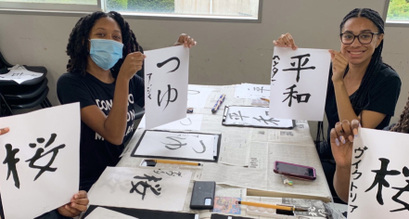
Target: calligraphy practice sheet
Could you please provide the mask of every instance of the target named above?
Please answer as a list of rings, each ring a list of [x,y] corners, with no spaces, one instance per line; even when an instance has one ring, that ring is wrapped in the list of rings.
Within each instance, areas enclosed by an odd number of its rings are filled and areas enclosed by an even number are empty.
[[[147,168],[112,167],[107,167],[96,183],[92,187],[88,194],[90,204],[94,205],[146,209],[168,211],[182,211],[190,182],[192,173],[187,170],[171,170]]]
[[[270,96],[270,85],[259,84],[243,83],[242,84],[236,85],[235,92],[235,97],[238,98],[248,98],[252,99],[257,98],[269,98]]]
[[[199,108],[204,108],[210,95],[215,89],[211,87],[206,87],[202,85],[198,85],[190,84],[188,86],[188,107]]]
[[[16,65],[8,69],[10,70],[5,74],[0,74],[0,80],[6,81],[11,80],[9,81],[14,81],[19,84],[23,83],[23,82],[37,78],[42,76],[43,74],[44,73],[35,72],[28,70],[23,66],[19,65]]]
[[[293,128],[293,120],[289,119],[285,119],[273,118],[269,117],[269,108],[265,107],[249,106],[225,106],[222,124],[224,125],[245,126],[259,127],[270,128],[282,128],[284,129]]]
[[[146,56],[144,65],[145,67],[145,75],[144,79],[145,83],[145,105],[146,127],[148,129],[180,119],[186,117],[188,87],[189,50],[182,45],[180,46],[174,46],[155,50],[145,51]]]
[[[372,129],[360,128],[357,136],[354,140],[352,155],[352,160],[348,209],[348,219],[360,218],[409,218],[409,162],[408,158],[409,150],[408,144],[409,140],[409,134]]]
[[[324,110],[329,71],[331,58],[328,50],[322,49],[310,49],[300,48],[293,50],[290,48],[275,47],[272,63],[271,81],[270,114],[271,117],[293,119],[318,121],[322,121],[324,117]]]
[[[10,131],[6,134],[0,136],[0,168],[0,188],[5,218],[34,218],[68,203],[73,195],[78,192],[79,172],[80,112],[79,103],[73,103],[39,110],[29,113],[0,118],[1,127],[9,127]]]
[[[186,117],[172,122],[152,128],[152,129],[161,130],[180,130],[199,131],[201,128],[202,121],[203,119],[203,115],[201,114],[187,114]],[[145,129],[145,115],[141,120],[138,126],[138,129]]]
[[[194,160],[202,160],[215,161],[218,154],[218,147],[220,143],[220,135],[216,134],[185,132],[175,132],[155,130],[146,130],[140,140],[132,155],[133,156],[156,157],[180,158]]]

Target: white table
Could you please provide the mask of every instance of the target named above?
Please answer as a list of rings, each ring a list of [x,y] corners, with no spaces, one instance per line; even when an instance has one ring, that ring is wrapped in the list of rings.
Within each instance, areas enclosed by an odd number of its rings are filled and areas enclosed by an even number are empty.
[[[220,86],[190,85],[188,106],[194,106],[194,115],[203,115],[200,132],[222,133],[222,138],[219,159],[218,163],[208,162],[203,162],[203,166],[197,167],[168,164],[157,164],[157,167],[175,169],[190,169],[193,173],[192,179],[185,204],[184,211],[189,212],[189,201],[194,180],[207,180],[216,181],[217,187],[216,196],[240,196],[244,199],[249,196],[272,197],[287,197],[317,199],[327,202],[331,201],[331,194],[318,156],[312,139],[307,121],[296,121],[295,129],[279,129],[225,126],[221,125],[223,113],[223,107],[215,114],[211,114],[211,109],[221,94],[226,94],[226,98],[222,106],[229,105],[245,105],[264,104],[259,99],[235,98],[235,85]],[[281,175],[273,173],[273,165],[276,160],[290,162],[315,167],[317,172],[317,180],[311,181],[292,179],[294,183],[292,186],[284,184]],[[122,167],[138,167],[143,159],[139,157],[132,157],[131,153],[144,132],[144,128],[138,128],[133,137],[128,144],[123,156],[118,165]],[[202,101],[194,101],[198,98],[202,100],[203,96],[194,96],[198,91],[207,98],[204,103],[204,107],[199,106]],[[201,212],[200,217],[205,218],[211,214]]]

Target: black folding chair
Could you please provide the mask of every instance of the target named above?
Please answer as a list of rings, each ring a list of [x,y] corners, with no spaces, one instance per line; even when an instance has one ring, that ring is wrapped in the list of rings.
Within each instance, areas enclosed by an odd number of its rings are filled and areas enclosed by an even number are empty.
[[[21,83],[20,84],[12,80],[0,80],[0,116],[7,116],[13,114],[13,110],[20,109],[30,109],[39,106],[43,108],[52,106],[50,102],[47,97],[49,89],[47,85],[48,81],[46,77],[47,73],[47,69],[42,66],[24,66],[27,70],[41,74],[41,76],[33,79],[27,80]],[[3,74],[7,74],[10,70],[8,69],[13,66],[5,60],[4,56],[0,53],[0,78]]]

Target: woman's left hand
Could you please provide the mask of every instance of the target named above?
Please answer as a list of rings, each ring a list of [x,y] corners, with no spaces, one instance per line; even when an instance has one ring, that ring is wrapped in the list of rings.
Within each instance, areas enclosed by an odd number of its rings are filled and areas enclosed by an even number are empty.
[[[197,44],[197,42],[192,38],[188,35],[184,33],[182,33],[179,37],[177,41],[174,45],[182,45],[182,43],[185,47],[190,48],[191,48]]]
[[[74,217],[80,215],[81,212],[85,212],[86,211],[88,206],[89,200],[87,196],[87,192],[82,190],[81,190],[72,197],[70,203],[69,203],[58,208],[58,212],[62,215],[68,217]]]
[[[347,168],[351,166],[352,150],[354,137],[358,134],[358,128],[360,125],[359,121],[355,119],[351,121],[345,120],[341,122],[337,122],[334,128],[331,129],[330,134],[330,140],[332,152],[335,161],[337,166],[340,167]]]

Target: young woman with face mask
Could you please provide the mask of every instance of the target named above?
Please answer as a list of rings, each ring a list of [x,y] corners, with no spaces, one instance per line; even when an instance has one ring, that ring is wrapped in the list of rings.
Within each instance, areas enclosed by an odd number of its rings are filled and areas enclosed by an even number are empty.
[[[124,142],[128,141],[133,135],[135,127],[133,127],[135,117],[133,116],[139,107],[144,107],[144,80],[138,75],[143,75],[143,61],[145,57],[142,48],[138,43],[134,34],[127,23],[119,13],[112,11],[107,13],[103,12],[95,12],[80,19],[72,30],[67,47],[67,53],[70,58],[67,65],[67,73],[62,75],[57,82],[57,95],[62,104],[80,102],[81,114],[80,171],[80,189],[88,191],[92,185],[98,178],[106,166],[115,166],[124,148]],[[182,33],[175,44],[182,44],[190,48],[196,44],[195,40]]]

